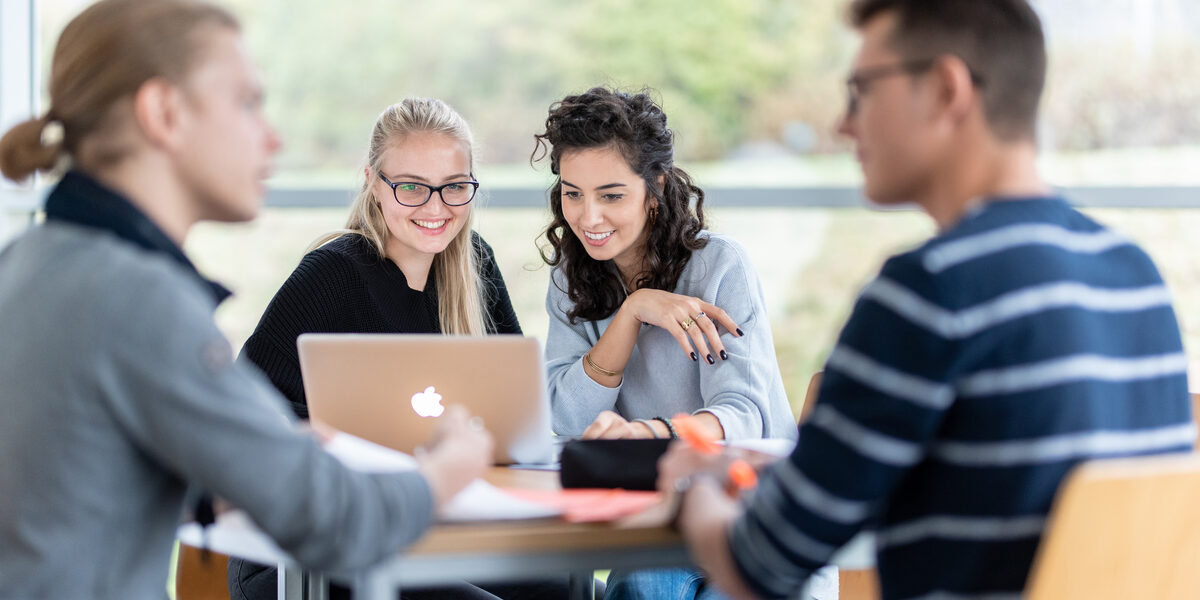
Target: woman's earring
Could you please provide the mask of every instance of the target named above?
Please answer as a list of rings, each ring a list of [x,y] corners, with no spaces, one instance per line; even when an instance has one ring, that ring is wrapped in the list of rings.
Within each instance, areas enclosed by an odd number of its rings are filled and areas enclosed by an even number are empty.
[[[655,225],[657,217],[658,211],[657,205],[652,205],[649,212],[649,218],[651,226]]]

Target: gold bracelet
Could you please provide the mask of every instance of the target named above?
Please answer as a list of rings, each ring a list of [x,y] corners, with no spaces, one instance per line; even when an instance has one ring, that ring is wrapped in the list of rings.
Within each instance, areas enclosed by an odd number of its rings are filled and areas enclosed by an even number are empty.
[[[584,354],[584,360],[586,364],[596,371],[604,375],[612,377],[621,376],[621,371],[611,371],[598,366],[590,357],[590,352]]]

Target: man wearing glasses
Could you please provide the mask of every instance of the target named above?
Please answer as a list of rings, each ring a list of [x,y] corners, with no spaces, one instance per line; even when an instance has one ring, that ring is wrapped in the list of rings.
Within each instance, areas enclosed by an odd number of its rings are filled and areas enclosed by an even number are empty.
[[[745,510],[724,495],[713,462],[683,448],[673,448],[660,466],[660,487],[680,494],[679,522],[695,558],[719,586],[738,597],[786,597],[855,534],[866,527],[876,531],[878,572],[885,598],[1020,598],[1057,487],[1070,468],[1086,459],[1189,450],[1194,440],[1185,373],[1187,364],[1169,296],[1152,262],[1136,245],[1069,207],[1035,172],[1035,124],[1047,58],[1038,16],[1023,0],[855,0],[849,14],[863,41],[847,83],[850,103],[838,130],[854,140],[868,197],[880,204],[916,203],[936,221],[940,232],[920,248],[891,258],[863,292],[826,365],[820,399],[791,456],[770,467]]]

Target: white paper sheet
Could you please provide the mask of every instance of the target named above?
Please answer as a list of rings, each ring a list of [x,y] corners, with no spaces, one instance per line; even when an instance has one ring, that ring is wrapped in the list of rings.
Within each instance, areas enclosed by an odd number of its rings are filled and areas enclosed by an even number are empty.
[[[777,457],[782,457],[790,455],[796,444],[796,440],[780,438],[768,438],[764,439],[750,439],[736,440],[725,443],[729,446],[754,451]]]
[[[561,515],[560,510],[528,502],[509,495],[482,479],[476,479],[444,506],[439,515],[439,522],[466,522],[547,518]],[[416,469],[418,463],[412,456],[339,431],[323,447],[351,469],[367,472],[402,472]]]
[[[380,473],[409,471],[417,468],[417,462],[412,456],[349,434],[338,432],[324,445],[325,450],[337,458],[348,467],[359,471]]]
[[[500,489],[481,479],[476,479],[444,506],[439,515],[439,522],[469,522],[503,520],[535,519],[555,517],[562,514],[561,510],[525,501],[505,493]]]

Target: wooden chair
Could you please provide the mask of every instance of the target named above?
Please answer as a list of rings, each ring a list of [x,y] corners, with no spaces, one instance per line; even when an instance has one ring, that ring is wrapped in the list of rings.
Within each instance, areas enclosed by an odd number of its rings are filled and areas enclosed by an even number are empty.
[[[839,569],[839,600],[879,600],[880,594],[878,576],[876,569]]]
[[[1200,598],[1200,479],[1200,454],[1188,454],[1091,461],[1073,470],[1060,489],[1027,586],[1026,597],[1030,600],[1145,598],[1164,600]]]
[[[210,551],[205,558],[201,549],[179,543],[176,565],[175,592],[175,600],[229,600],[227,580],[227,566],[228,556]]]
[[[811,377],[807,387],[804,399],[797,417],[797,425],[801,424],[807,420],[815,406],[823,374],[823,371],[817,371]]]

